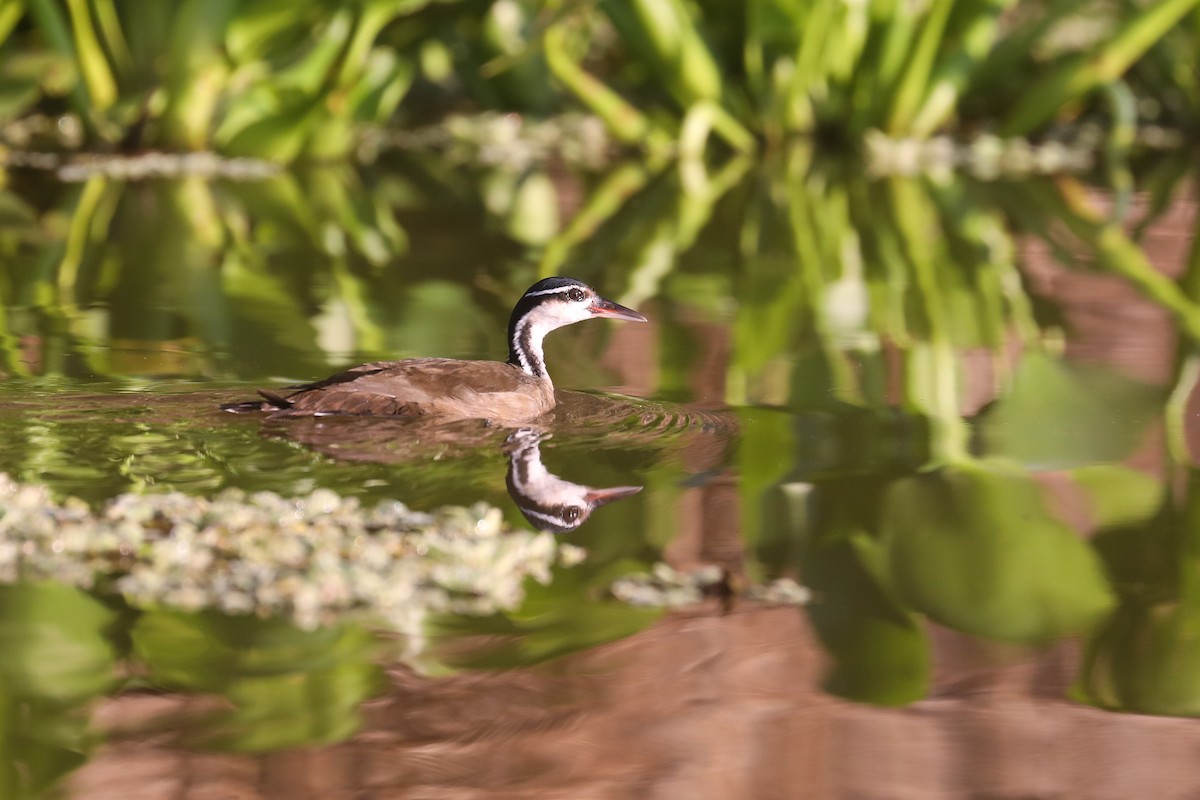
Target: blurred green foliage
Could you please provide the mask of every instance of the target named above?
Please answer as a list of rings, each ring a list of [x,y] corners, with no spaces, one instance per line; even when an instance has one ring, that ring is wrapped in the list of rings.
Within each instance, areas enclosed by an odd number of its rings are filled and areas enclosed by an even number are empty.
[[[886,576],[879,539],[876,535],[881,490],[886,483],[874,475],[829,478],[804,489],[799,484],[790,484],[789,524],[775,528],[776,541],[790,539],[793,548],[784,562],[765,557],[766,564],[798,570],[814,593],[814,601],[807,610],[816,631],[833,662],[825,678],[825,688],[832,694],[861,702],[897,706],[915,702],[927,695],[931,682],[932,653],[920,615],[895,592]]]
[[[888,0],[849,4],[828,0],[760,0],[739,5],[676,0],[642,0],[599,3],[622,48],[623,68],[596,81],[583,70],[589,57],[595,58],[595,22],[588,8],[549,23],[544,43],[550,68],[624,140],[650,142],[679,140],[685,149],[710,130],[737,150],[750,147],[755,136],[774,142],[796,133],[823,133],[852,140],[873,128],[895,136],[925,137],[949,125],[990,121],[1008,136],[1028,135],[1061,116],[1074,116],[1096,89],[1119,79],[1152,49],[1158,62],[1174,48],[1186,49],[1173,34],[1177,27],[1191,29],[1196,3],[1183,0],[1146,5],[1079,2],[1018,2],[999,0],[913,4]],[[1192,86],[1194,78],[1158,70],[1164,86]],[[1180,106],[1187,91],[1171,92]],[[1152,97],[1158,91],[1140,82]]]
[[[6,0],[0,7],[0,34],[4,55],[0,77],[0,116],[11,120],[34,109],[67,108],[82,122],[89,147],[152,147],[173,150],[218,149],[226,154],[255,156],[281,161],[346,155],[358,125],[386,123],[404,97],[414,74],[414,62],[377,43],[382,29],[428,4],[428,0],[358,0],[348,3],[325,0],[231,2],[227,0],[181,0],[147,5],[127,0]]]
[[[46,583],[20,583],[0,586],[0,754],[0,793],[15,800],[40,797],[65,775],[84,763],[99,737],[90,729],[89,704],[117,684],[116,660],[118,653],[111,634],[116,615],[98,600],[74,588]]]
[[[984,124],[1006,136],[1028,136],[1093,109],[1109,116],[1115,133],[1130,121],[1127,109],[1154,109],[1155,122],[1187,126],[1197,120],[1196,0],[1114,4],[1100,0],[938,0],[918,4],[888,0],[762,0],[733,4],[693,0],[642,0],[583,3],[487,0],[456,2],[425,0],[169,0],[147,6],[135,0],[1,0],[0,16],[0,122],[68,111],[81,130],[55,130],[60,143],[97,150],[212,150],[285,162],[346,156],[366,127],[439,118],[452,109],[492,109],[544,115],[573,101],[603,119],[614,137],[630,146],[658,153],[699,154],[712,135],[739,152],[776,144],[795,134],[819,134],[829,141],[854,144],[869,130],[922,138],[951,127],[966,132]]]
[[[1035,481],[1017,466],[977,462],[901,479],[888,488],[880,513],[887,573],[899,596],[913,608],[950,627],[984,637],[1009,641],[1044,642],[1090,627],[1112,609],[1114,598],[1097,556],[1067,524],[1050,513]]]
[[[1032,354],[1022,359],[1014,371],[1011,390],[1006,402],[984,417],[978,431],[989,451],[1042,469],[1065,468],[1115,462],[1131,451],[1145,433],[1147,423],[1164,401],[1164,392],[1106,369],[1068,363],[1039,354]],[[1104,435],[1094,435],[1097,430],[1105,431]]]
[[[1197,583],[1200,547],[1197,537],[1200,508],[1200,480],[1195,469],[1187,469],[1162,497],[1161,504],[1134,518],[1103,526],[1096,547],[1105,559],[1120,594],[1120,605],[1089,640],[1073,694],[1080,700],[1108,708],[1156,714],[1200,717],[1200,679],[1196,678],[1200,648],[1200,587]]]
[[[275,376],[303,377],[328,370],[327,359],[373,358],[410,347],[425,353],[432,337],[447,355],[477,349],[482,338],[477,299],[450,284],[438,258],[458,259],[458,269],[469,269],[470,259],[490,246],[487,240],[446,241],[438,254],[425,250],[413,261],[408,235],[396,218],[415,205],[422,215],[441,213],[447,195],[433,196],[400,175],[364,180],[349,167],[329,167],[257,182],[217,184],[198,179],[130,184],[97,177],[81,185],[67,185],[39,211],[11,193],[2,194],[21,213],[39,217],[40,224],[7,238],[4,296],[16,315],[13,324],[64,331],[70,343],[65,350],[38,354],[36,372],[82,375],[209,376],[259,363]],[[27,357],[9,348],[3,358],[5,371],[18,375],[31,372]],[[411,296],[396,279],[402,271],[425,278]],[[424,314],[437,297],[442,308]]]
[[[379,649],[375,637],[360,626],[346,625],[304,631],[283,620],[202,612],[190,613],[162,610],[143,614],[131,630],[133,653],[156,685],[174,690],[217,695],[233,706],[202,721],[193,721],[190,736],[196,744],[241,752],[270,750],[340,741],[356,732],[360,725],[359,706],[382,687],[382,672],[373,660]]]
[[[663,615],[662,609],[632,607],[608,596],[608,588],[615,580],[646,568],[647,562],[631,558],[609,561],[602,557],[568,568],[556,568],[549,584],[527,583],[525,600],[518,609],[485,618],[445,617],[432,620],[428,626],[432,645],[422,659],[423,668],[436,672],[469,669],[510,669],[540,663],[629,636],[645,628]],[[641,549],[640,541],[624,543],[635,552]],[[465,637],[469,647],[462,646]]]

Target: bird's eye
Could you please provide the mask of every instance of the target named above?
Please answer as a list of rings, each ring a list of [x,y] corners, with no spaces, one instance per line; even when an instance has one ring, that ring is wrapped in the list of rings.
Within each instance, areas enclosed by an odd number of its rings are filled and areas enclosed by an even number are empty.
[[[567,507],[564,511],[564,519],[569,522],[573,522],[579,518],[579,509],[576,507]]]
[[[571,302],[581,302],[585,297],[584,292],[578,288],[572,288],[568,293],[568,297]]]

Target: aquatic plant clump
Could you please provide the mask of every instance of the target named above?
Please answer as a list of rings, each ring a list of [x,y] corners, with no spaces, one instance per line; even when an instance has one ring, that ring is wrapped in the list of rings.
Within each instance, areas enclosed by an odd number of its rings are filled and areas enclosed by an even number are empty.
[[[308,630],[332,621],[345,612],[357,611],[399,633],[419,638],[427,615],[437,613],[484,615],[518,607],[524,596],[523,584],[529,578],[548,584],[552,565],[579,561],[578,548],[559,544],[552,534],[510,529],[498,509],[482,504],[419,513],[394,500],[365,509],[354,499],[321,488],[304,497],[286,498],[270,492],[225,491],[211,499],[180,494],[121,494],[98,513],[76,498],[56,502],[46,487],[19,484],[0,472],[0,582],[51,579],[80,587],[111,586],[136,608],[167,606],[187,610],[214,609],[227,613],[286,617]]]
[[[810,590],[790,578],[779,578],[766,584],[738,585],[742,582],[727,574],[719,567],[710,565],[689,571],[678,571],[664,563],[656,563],[650,573],[631,574],[612,583],[611,592],[615,598],[633,606],[668,608],[681,608],[701,603],[707,597],[716,597],[731,601],[736,598],[776,605],[806,605],[812,596]]]

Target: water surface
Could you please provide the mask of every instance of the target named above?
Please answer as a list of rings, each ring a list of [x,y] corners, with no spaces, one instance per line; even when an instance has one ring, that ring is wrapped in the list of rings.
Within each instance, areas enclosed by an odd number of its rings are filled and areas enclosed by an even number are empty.
[[[431,618],[420,654],[380,626],[358,617],[308,631],[286,620],[133,604],[104,589],[21,582],[0,590],[6,796],[132,797],[275,796],[528,796],[664,794],[712,797],[1109,796],[1190,787],[1184,755],[1200,733],[1182,718],[1200,713],[1195,627],[1195,338],[1200,318],[1189,287],[1196,207],[1179,169],[1151,171],[1130,197],[1079,180],[981,184],[961,179],[882,179],[810,169],[799,156],[777,163],[658,169],[631,163],[599,175],[546,171],[553,195],[520,194],[529,176],[449,169],[433,160],[296,173],[257,183],[156,182],[49,185],[29,174],[5,191],[0,470],[100,508],[119,493],[271,491],[290,498],[326,488],[369,504],[394,497],[419,510],[486,501],[517,529],[531,525],[510,491],[514,432],[473,422],[447,426],[356,420],[270,422],[219,412],[219,404],[381,356],[502,357],[510,303],[541,274],[571,274],[652,318],[648,326],[585,322],[548,339],[547,359],[564,401],[537,446],[540,463],[561,481],[584,487],[642,486],[642,491],[600,507],[558,540],[586,549],[587,559],[527,585],[520,606],[500,613]],[[664,562],[682,573],[715,566],[722,577],[708,597],[675,612],[633,606],[614,597],[613,583]],[[743,596],[781,576],[799,580],[812,594],[804,610]],[[1160,755],[1155,775],[1136,770],[1146,750]],[[1109,764],[1067,768],[1103,749]]]

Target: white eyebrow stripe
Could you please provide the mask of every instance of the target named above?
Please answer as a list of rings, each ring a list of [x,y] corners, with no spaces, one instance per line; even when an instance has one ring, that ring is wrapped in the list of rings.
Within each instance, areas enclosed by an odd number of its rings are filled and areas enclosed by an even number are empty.
[[[528,292],[524,295],[527,297],[539,296],[553,294],[563,293],[580,287],[569,285],[561,287],[533,292]]]

